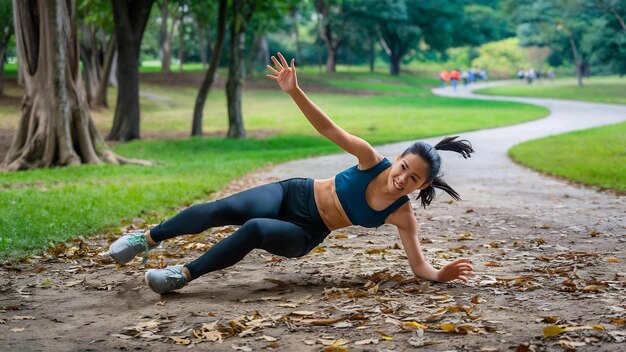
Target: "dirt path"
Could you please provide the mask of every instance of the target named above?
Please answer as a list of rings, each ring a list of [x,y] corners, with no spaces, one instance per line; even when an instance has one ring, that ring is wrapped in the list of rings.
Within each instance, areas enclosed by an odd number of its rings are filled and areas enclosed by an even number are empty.
[[[626,289],[626,197],[583,188],[537,174],[511,162],[505,154],[509,147],[521,141],[570,130],[626,120],[626,107],[608,105],[524,98],[515,100],[547,105],[552,111],[550,117],[525,124],[461,134],[473,143],[478,153],[470,160],[444,155],[445,178],[465,198],[463,203],[453,203],[441,195],[426,212],[414,205],[421,227],[420,237],[427,256],[437,266],[461,256],[472,258],[478,274],[468,285],[456,283],[444,284],[413,280],[396,232],[390,225],[371,230],[354,227],[335,232],[317,249],[301,259],[280,259],[257,250],[234,267],[202,277],[179,293],[161,296],[153,294],[141,281],[144,270],[138,260],[123,268],[116,268],[103,253],[117,234],[102,235],[58,247],[47,254],[24,263],[1,267],[0,286],[0,345],[7,350],[187,350],[189,346],[202,350],[221,351],[278,350],[282,351],[359,350],[401,351],[418,349],[444,351],[529,351],[550,350],[613,351],[625,349]],[[219,197],[252,185],[294,176],[317,177],[330,176],[355,162],[350,156],[338,155],[289,162],[234,182]],[[186,237],[171,241],[151,254],[151,265],[172,264],[189,261],[233,229],[225,228],[195,237]],[[392,158],[407,146],[405,142],[381,147],[380,151]],[[543,331],[560,331],[556,325],[573,330],[545,339]],[[131,227],[149,227],[139,219]],[[455,94],[438,90],[437,94]]]

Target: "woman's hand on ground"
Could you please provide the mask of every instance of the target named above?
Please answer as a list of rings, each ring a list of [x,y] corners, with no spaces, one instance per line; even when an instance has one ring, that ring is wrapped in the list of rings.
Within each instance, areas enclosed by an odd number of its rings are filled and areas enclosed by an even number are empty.
[[[289,65],[285,59],[279,51],[278,55],[279,59],[274,56],[270,57],[274,63],[276,67],[275,68],[269,65],[266,67],[273,73],[265,76],[271,79],[277,81],[280,87],[284,92],[289,93],[296,91],[298,88],[295,64],[295,60],[293,58],[291,61],[291,65]]]
[[[465,258],[461,258],[447,264],[442,268],[438,272],[438,276],[437,281],[446,282],[457,279],[464,280],[462,281],[467,282],[468,278],[475,275],[472,265],[470,263],[470,259]]]

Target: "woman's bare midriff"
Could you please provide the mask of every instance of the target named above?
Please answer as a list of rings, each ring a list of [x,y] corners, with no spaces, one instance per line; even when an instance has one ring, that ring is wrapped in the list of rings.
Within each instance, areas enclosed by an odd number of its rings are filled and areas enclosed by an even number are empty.
[[[314,179],[314,195],[317,208],[325,224],[331,231],[352,225],[341,205],[341,204],[335,191],[335,178],[321,179]]]

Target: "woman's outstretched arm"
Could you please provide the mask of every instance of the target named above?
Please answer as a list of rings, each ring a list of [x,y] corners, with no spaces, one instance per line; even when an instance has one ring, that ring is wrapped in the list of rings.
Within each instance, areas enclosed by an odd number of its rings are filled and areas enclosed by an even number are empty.
[[[415,275],[429,280],[443,282],[459,279],[467,282],[468,278],[475,274],[468,258],[461,258],[447,264],[442,268],[438,270],[434,268],[423,255],[419,241],[418,234],[418,224],[408,202],[391,216],[388,222],[397,226],[401,240],[412,270]],[[407,207],[409,209],[401,209]]]
[[[337,125],[318,107],[308,98],[298,85],[294,58],[289,65],[282,54],[278,53],[279,60],[273,56],[271,57],[276,67],[267,66],[271,73],[266,75],[269,78],[276,81],[284,92],[288,93],[314,128],[322,135],[330,140],[347,152],[357,157],[361,166],[366,168],[372,166],[383,158],[369,143],[362,139],[347,132]]]

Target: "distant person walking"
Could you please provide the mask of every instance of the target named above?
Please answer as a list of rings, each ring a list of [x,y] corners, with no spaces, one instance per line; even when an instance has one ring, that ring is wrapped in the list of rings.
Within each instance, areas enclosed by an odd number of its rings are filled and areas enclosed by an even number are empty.
[[[445,88],[450,79],[450,73],[446,70],[442,71],[441,71],[439,75],[440,85],[441,88]]]
[[[456,91],[457,89],[458,82],[460,79],[460,72],[457,70],[452,70],[450,73],[450,78],[451,84],[454,90]]]
[[[535,72],[533,68],[529,68],[526,72],[526,76],[527,84],[531,85],[533,82],[534,77],[535,79]]]
[[[483,82],[487,82],[488,78],[488,75],[486,70],[484,69],[483,68],[480,72],[480,78]]]

